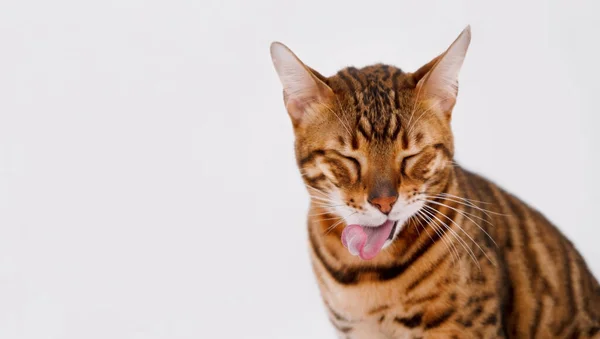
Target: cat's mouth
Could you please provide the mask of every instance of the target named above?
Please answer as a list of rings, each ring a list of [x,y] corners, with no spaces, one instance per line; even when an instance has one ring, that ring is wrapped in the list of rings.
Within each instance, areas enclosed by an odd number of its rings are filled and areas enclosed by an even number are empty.
[[[386,220],[382,225],[376,226],[366,226],[354,224],[346,226],[342,233],[341,239],[343,244],[349,251],[353,255],[358,255],[361,259],[366,260],[372,259],[380,252],[387,240],[391,240],[393,238],[397,225],[398,221]]]

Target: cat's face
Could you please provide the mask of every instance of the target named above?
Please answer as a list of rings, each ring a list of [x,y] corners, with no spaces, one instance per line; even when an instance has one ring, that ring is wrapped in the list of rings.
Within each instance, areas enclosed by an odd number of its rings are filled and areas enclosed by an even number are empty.
[[[299,167],[312,199],[313,208],[320,218],[338,218],[345,229],[341,240],[351,253],[370,259],[392,242],[408,219],[419,213],[427,216],[430,212],[423,206],[426,200],[432,201],[446,186],[452,173],[453,140],[450,128],[450,117],[457,93],[456,78],[469,42],[468,28],[446,52],[414,73],[405,73],[393,66],[375,65],[361,69],[347,68],[328,78],[305,66],[284,45],[274,44],[272,48],[273,59],[283,84],[286,106],[293,122],[296,139],[296,154]]]
[[[427,108],[417,104],[413,115],[411,107],[388,107],[387,118],[382,117],[375,107],[368,105],[363,108],[349,103],[349,93],[340,92],[340,103],[347,102],[345,106],[335,105],[328,109],[317,109],[321,119],[296,130],[296,152],[299,166],[304,180],[315,205],[344,219],[346,224],[355,224],[367,226],[381,226],[386,220],[399,221],[389,240],[398,233],[403,223],[422,208],[424,199],[440,192],[445,184],[452,165],[452,137],[447,121],[438,115],[424,114]],[[406,101],[414,101],[412,90],[403,92]],[[370,109],[373,114],[364,113]]]

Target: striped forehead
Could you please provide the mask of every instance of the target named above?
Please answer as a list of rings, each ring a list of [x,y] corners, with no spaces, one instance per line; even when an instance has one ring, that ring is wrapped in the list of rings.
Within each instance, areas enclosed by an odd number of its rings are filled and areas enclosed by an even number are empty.
[[[413,86],[406,75],[401,69],[391,66],[380,64],[359,69],[351,67],[342,70],[329,80],[333,90],[338,95],[344,98],[350,108],[343,113],[354,116],[349,117],[351,121],[355,121],[357,132],[362,134],[368,140],[394,140],[398,137],[403,121],[403,111],[406,107],[406,100],[400,92]]]

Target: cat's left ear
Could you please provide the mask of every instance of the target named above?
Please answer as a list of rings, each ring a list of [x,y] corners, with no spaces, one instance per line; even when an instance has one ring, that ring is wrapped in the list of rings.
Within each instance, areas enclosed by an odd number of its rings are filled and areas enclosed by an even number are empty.
[[[330,99],[334,96],[332,89],[315,75],[291,50],[281,43],[273,42],[270,49],[272,60],[283,87],[285,105],[295,127],[302,121],[310,107],[316,103],[327,104]]]
[[[445,117],[450,120],[453,108],[456,102],[456,98],[458,93],[458,76],[466,54],[471,38],[471,33],[470,26],[467,26],[458,37],[444,53],[437,57],[414,73],[413,74],[414,79],[418,82],[415,89],[419,100],[426,102],[427,104],[435,107],[444,113]]]

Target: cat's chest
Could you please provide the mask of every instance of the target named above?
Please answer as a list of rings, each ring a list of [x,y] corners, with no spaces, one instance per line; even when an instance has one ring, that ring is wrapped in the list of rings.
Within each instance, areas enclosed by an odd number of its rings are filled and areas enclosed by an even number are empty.
[[[322,294],[326,303],[334,310],[351,320],[358,320],[370,318],[374,318],[387,311],[393,306],[396,307],[400,305],[398,297],[393,290],[392,286],[387,286],[383,284],[374,285],[370,284],[365,284],[357,286],[342,286],[331,284],[325,288],[322,288]]]
[[[380,310],[374,309],[374,312],[363,312],[361,318],[356,318],[346,319],[342,314],[330,314],[331,322],[340,334],[352,334],[351,338],[358,339],[388,339],[392,338],[397,339],[407,339],[422,338],[424,335],[422,324],[407,322],[406,319],[410,319],[402,309],[396,305],[384,310]],[[358,313],[354,312],[355,316]],[[343,335],[342,338],[347,338]]]
[[[424,334],[422,330],[416,330],[406,329],[390,324],[375,324],[362,323],[358,324],[355,324],[350,332],[341,334],[339,338],[346,338],[350,337],[354,339],[412,339],[423,338]],[[351,333],[351,337],[346,335]]]
[[[339,328],[352,328],[353,338],[378,338],[377,334],[382,338],[412,338],[419,337],[422,333],[419,324],[414,323],[403,324],[404,319],[409,319],[418,309],[404,303],[405,296],[400,294],[397,287],[392,284],[381,283],[375,284],[364,284],[357,286],[343,286],[337,285],[332,282],[321,281],[320,285],[323,299],[331,320]],[[359,335],[364,332],[364,336]]]

